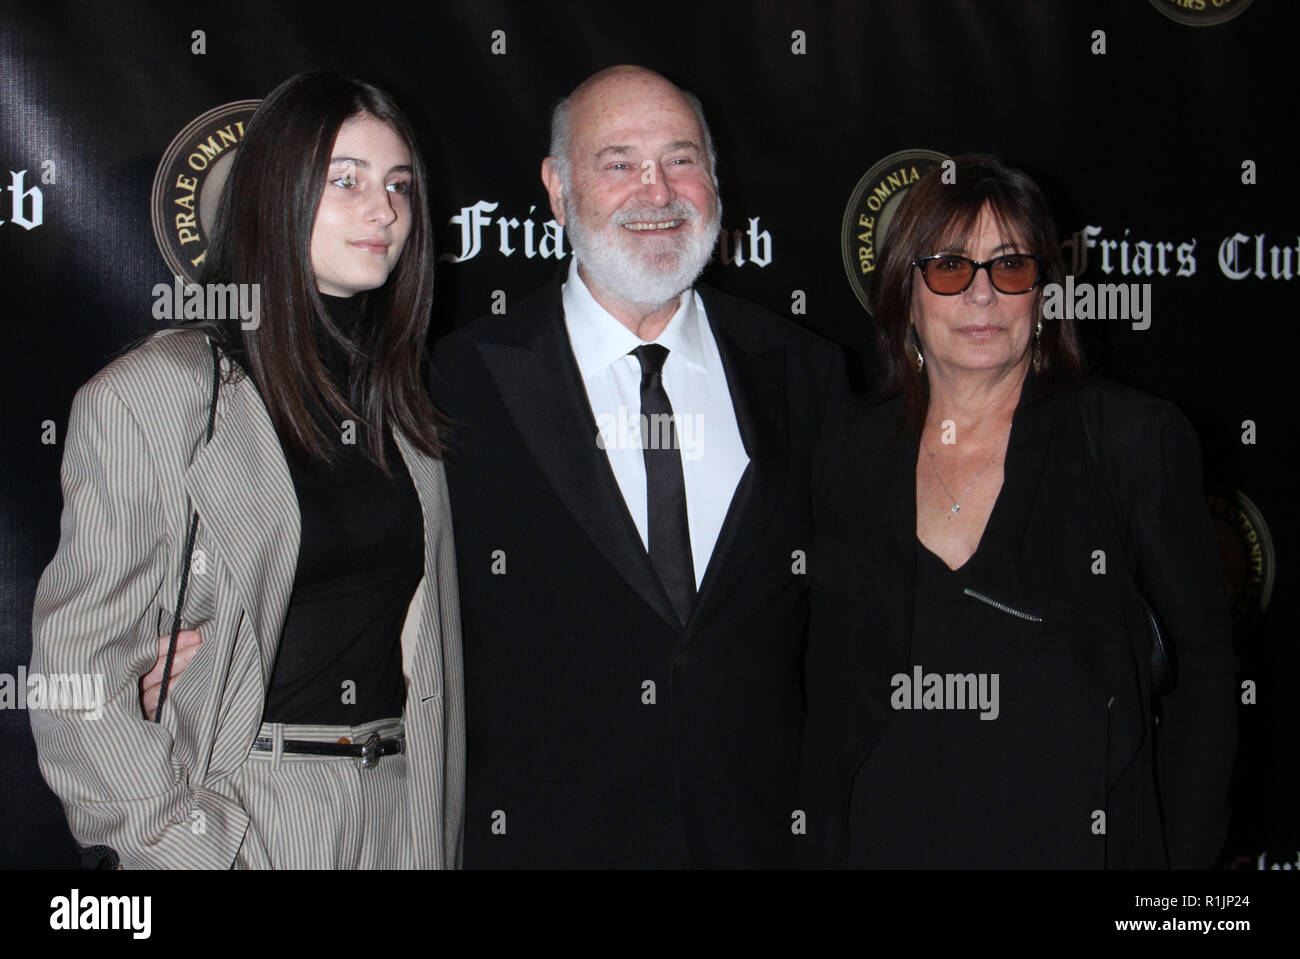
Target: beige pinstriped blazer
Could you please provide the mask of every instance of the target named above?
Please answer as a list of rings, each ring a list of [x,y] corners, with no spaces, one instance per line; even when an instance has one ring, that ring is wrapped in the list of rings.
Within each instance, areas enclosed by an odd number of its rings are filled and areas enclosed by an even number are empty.
[[[104,674],[105,704],[98,720],[72,710],[32,709],[31,719],[43,776],[62,801],[73,834],[81,844],[107,844],[117,850],[125,868],[229,868],[246,836],[257,840],[228,780],[247,758],[258,724],[296,569],[300,524],[297,499],[280,444],[255,386],[247,377],[221,386],[213,439],[204,446],[213,364],[205,336],[195,331],[164,331],[106,367],[79,390],[72,405],[62,466],[63,509],[59,550],[41,578],[35,598],[32,673]],[[442,463],[423,455],[399,433],[395,437],[418,494],[425,518],[425,575],[413,599],[401,638],[407,686],[406,722],[417,864],[427,869],[460,866],[464,788],[464,733],[460,622],[451,515]],[[205,640],[190,665],[172,683],[161,725],[141,716],[137,683],[157,657],[159,610],[169,625],[178,587],[188,519],[187,495],[199,513],[198,537],[182,622]]]

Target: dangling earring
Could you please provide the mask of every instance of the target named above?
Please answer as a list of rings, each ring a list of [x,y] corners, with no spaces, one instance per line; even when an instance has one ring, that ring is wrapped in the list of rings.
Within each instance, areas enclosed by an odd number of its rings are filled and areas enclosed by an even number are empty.
[[[1032,363],[1035,373],[1041,372],[1041,338],[1043,327],[1041,316],[1037,321]]]
[[[925,360],[919,349],[914,344],[914,351],[916,356],[918,373],[923,370]]]

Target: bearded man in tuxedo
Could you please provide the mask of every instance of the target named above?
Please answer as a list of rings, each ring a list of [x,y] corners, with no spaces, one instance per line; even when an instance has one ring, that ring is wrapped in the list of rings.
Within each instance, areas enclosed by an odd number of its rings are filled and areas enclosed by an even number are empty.
[[[551,283],[503,315],[486,315],[445,338],[436,349],[431,384],[438,403],[459,424],[446,465],[454,518],[464,635],[468,762],[465,862],[466,867],[633,867],[776,866],[794,860],[800,831],[795,799],[804,711],[803,664],[808,607],[803,558],[811,533],[810,454],[827,417],[848,393],[839,349],[767,309],[695,283],[716,244],[721,216],[714,149],[699,101],[651,70],[623,65],[592,75],[554,110],[551,148],[540,169],[556,221],[566,229],[575,257]]]

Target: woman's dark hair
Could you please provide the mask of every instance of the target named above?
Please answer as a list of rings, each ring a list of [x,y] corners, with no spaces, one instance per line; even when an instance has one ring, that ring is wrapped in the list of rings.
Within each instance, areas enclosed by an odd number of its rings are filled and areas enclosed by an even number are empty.
[[[1020,251],[1041,255],[1045,261],[1040,282],[1034,294],[1036,315],[1042,316],[1044,285],[1063,282],[1064,266],[1053,220],[1041,191],[1027,175],[986,154],[958,155],[946,176],[943,165],[933,169],[908,190],[893,217],[871,287],[878,350],[883,374],[878,400],[904,395],[903,426],[919,432],[925,419],[929,398],[928,380],[917,368],[911,319],[914,259],[964,245],[986,204],[1002,234],[1018,242]],[[1081,375],[1082,357],[1074,321],[1062,319],[1044,321],[1033,400],[1039,402],[1054,390],[1074,385]]]
[[[339,443],[319,424],[352,419],[366,431],[365,451],[387,473],[384,436],[393,427],[429,456],[441,457],[446,421],[424,389],[425,344],[432,307],[434,255],[427,203],[427,176],[409,120],[390,94],[369,82],[334,72],[306,72],[287,79],[260,102],[237,149],[219,203],[199,283],[259,283],[260,326],[244,331],[238,317],[197,323],[254,380],[286,451],[305,459],[330,460]],[[337,328],[321,300],[311,262],[311,237],[335,141],[344,122],[365,114],[386,123],[403,139],[411,155],[410,231],[401,255],[383,287],[362,294],[364,311],[351,340]],[[350,396],[336,388],[323,360],[317,336],[333,339],[351,356]]]

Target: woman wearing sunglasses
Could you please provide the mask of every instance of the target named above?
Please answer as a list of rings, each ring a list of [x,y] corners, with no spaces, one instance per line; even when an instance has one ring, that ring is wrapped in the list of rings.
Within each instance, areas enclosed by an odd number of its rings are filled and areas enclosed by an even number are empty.
[[[441,459],[444,421],[423,389],[423,352],[432,299],[433,252],[425,173],[409,121],[391,95],[369,83],[328,71],[291,77],[262,100],[235,152],[200,279],[205,284],[248,284],[259,291],[260,314],[247,323],[224,312],[157,334],[92,377],[73,400],[64,459],[62,538],[35,596],[33,672],[102,674],[108,694],[95,715],[55,709],[31,713],[42,773],[63,802],[73,834],[99,864],[138,868],[453,868],[461,861],[464,751],[459,611],[449,504]],[[155,661],[160,633],[178,646],[145,683],[143,709],[139,679]]]
[[[1028,177],[985,155],[956,158],[954,184],[938,167],[910,189],[896,212],[874,280],[873,301],[885,377],[882,401],[854,412],[824,440],[814,474],[816,537],[807,557],[814,604],[807,662],[808,717],[804,783],[810,845],[818,862],[873,867],[995,867],[1144,868],[1212,866],[1226,831],[1228,786],[1235,748],[1234,660],[1225,590],[1202,487],[1197,436],[1172,404],[1112,384],[1082,381],[1078,337],[1071,321],[1043,318],[1044,285],[1062,282],[1063,263],[1043,195]]]

